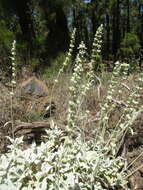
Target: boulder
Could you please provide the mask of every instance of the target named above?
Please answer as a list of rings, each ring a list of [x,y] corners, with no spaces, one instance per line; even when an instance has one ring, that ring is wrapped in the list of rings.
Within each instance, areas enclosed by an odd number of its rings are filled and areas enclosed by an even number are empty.
[[[48,95],[48,89],[46,85],[43,81],[40,80],[35,77],[30,77],[29,79],[23,82],[20,86],[20,95],[23,96],[29,95],[35,97],[44,97]]]

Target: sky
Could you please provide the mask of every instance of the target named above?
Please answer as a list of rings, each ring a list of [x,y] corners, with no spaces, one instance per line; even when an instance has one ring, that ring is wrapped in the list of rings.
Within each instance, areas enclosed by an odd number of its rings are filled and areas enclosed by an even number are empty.
[[[90,0],[84,0],[86,4],[87,3],[90,3],[92,1]]]

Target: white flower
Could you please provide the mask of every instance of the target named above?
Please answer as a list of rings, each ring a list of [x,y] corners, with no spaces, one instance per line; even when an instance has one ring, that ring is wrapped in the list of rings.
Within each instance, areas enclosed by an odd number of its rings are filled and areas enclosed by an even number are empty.
[[[109,119],[106,115],[104,118],[104,120],[108,120]]]
[[[13,72],[17,70],[16,69],[15,67],[12,67],[12,70]]]
[[[12,75],[14,78],[16,75],[16,73],[13,72]]]
[[[12,92],[9,93],[11,94],[9,95],[14,96],[14,93]]]
[[[10,82],[14,85],[17,83],[15,82],[17,81],[13,80]]]
[[[107,96],[108,101],[109,100],[112,100],[112,96]]]
[[[12,62],[12,66],[15,67],[16,66],[15,62]]]
[[[14,57],[16,54],[13,50],[11,53]]]

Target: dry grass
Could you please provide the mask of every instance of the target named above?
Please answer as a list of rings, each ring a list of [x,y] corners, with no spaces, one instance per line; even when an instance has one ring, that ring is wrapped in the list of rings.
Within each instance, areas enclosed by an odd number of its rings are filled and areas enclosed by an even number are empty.
[[[43,113],[45,103],[53,101],[56,106],[56,110],[55,114],[51,118],[60,126],[65,126],[67,122],[66,120],[68,107],[69,97],[69,92],[70,80],[71,74],[62,74],[59,79],[58,83],[54,83],[54,79],[49,80],[45,81],[48,87],[49,91],[49,96],[47,97],[36,99],[26,99],[14,98],[14,103],[13,107],[14,113],[14,120],[28,121],[28,122],[45,120],[40,113]],[[81,106],[83,110],[89,110],[88,116],[82,124],[84,131],[90,136],[96,128],[99,120],[99,116],[100,110],[102,106],[106,96],[110,78],[110,73],[106,73],[103,75],[102,73],[101,84],[100,86],[98,82],[94,86],[88,93],[86,97]],[[8,134],[10,134],[9,130],[11,130],[10,123],[10,100],[9,93],[10,89],[6,88],[7,87],[1,85],[0,104],[1,108],[0,115],[0,127],[2,128],[8,121],[8,123],[5,127]],[[127,99],[130,92],[124,85],[123,88],[123,94],[119,98],[123,100],[123,104],[119,104],[116,108],[115,112],[111,114],[109,125],[111,128],[115,126],[122,112],[122,109]],[[136,84],[137,75],[130,75],[125,83],[131,90],[132,86]],[[116,102],[116,97],[115,100]]]
[[[88,92],[86,97],[81,106],[83,111],[88,110],[89,110],[88,118],[84,120],[82,124],[83,128],[82,128],[87,134],[87,135],[91,136],[97,128],[100,117],[100,112],[102,105],[103,105],[106,98],[108,88],[111,75],[110,73],[105,73],[104,77],[103,74],[101,80],[101,85],[97,82],[92,89]],[[55,86],[53,90],[51,90],[50,99],[55,102],[56,106],[56,112],[53,118],[55,122],[59,125],[63,126],[67,124],[66,120],[68,107],[69,97],[70,76],[70,74],[63,74],[59,79],[59,81]],[[114,99],[113,100],[113,101],[117,101],[117,105],[115,111],[111,114],[109,122],[109,128],[110,128],[109,132],[113,129],[122,114],[122,113],[130,92],[129,88],[133,91],[133,87],[136,83],[136,78],[139,76],[134,75],[130,75],[124,83],[126,85],[122,87],[123,92],[116,100],[116,94]],[[47,81],[48,86],[50,86],[52,82],[51,81]],[[119,101],[122,100],[121,102]]]

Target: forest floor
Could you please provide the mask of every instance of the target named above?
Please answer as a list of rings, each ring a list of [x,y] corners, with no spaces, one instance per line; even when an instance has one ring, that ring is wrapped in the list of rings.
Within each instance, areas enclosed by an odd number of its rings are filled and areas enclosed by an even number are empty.
[[[11,114],[13,114],[13,120],[14,118],[15,123],[22,122],[32,123],[33,122],[48,122],[52,119],[59,127],[64,128],[66,121],[66,117],[68,105],[69,97],[68,93],[69,81],[69,76],[65,75],[59,79],[59,83],[55,84],[53,79],[44,80],[47,86],[49,91],[49,95],[45,97],[36,98],[32,97],[25,97],[25,98],[17,96],[17,91],[20,87],[22,83],[22,80],[19,81],[15,90],[16,93],[13,99],[13,113],[11,111],[11,102],[10,93],[11,89],[10,82],[1,82],[0,85],[1,90],[0,95],[0,152],[3,153],[7,151],[7,147],[8,141],[5,136],[12,136],[11,129]],[[133,172],[130,178],[130,189],[135,190],[139,190],[143,189],[143,113],[141,113],[133,125],[132,128],[134,132],[133,134],[126,134],[125,139],[123,144],[123,148],[122,155],[126,158],[128,166],[132,163],[128,169]],[[95,126],[98,119],[101,105],[106,95],[107,91],[108,82],[110,78],[110,74],[107,73],[102,80],[102,84],[99,88],[99,84],[95,84],[95,87],[91,90],[89,92],[82,106],[84,110],[89,110],[89,116],[87,120],[84,124],[85,129],[85,133],[86,139],[92,138],[92,132]],[[44,111],[45,106],[52,102],[55,106],[54,110],[50,116],[44,117],[45,112]],[[112,118],[111,125],[114,125],[118,117],[119,109],[117,111]],[[127,82],[130,83],[134,83],[135,76],[130,76]],[[122,95],[127,97],[127,94]],[[143,104],[143,99],[141,103]]]

